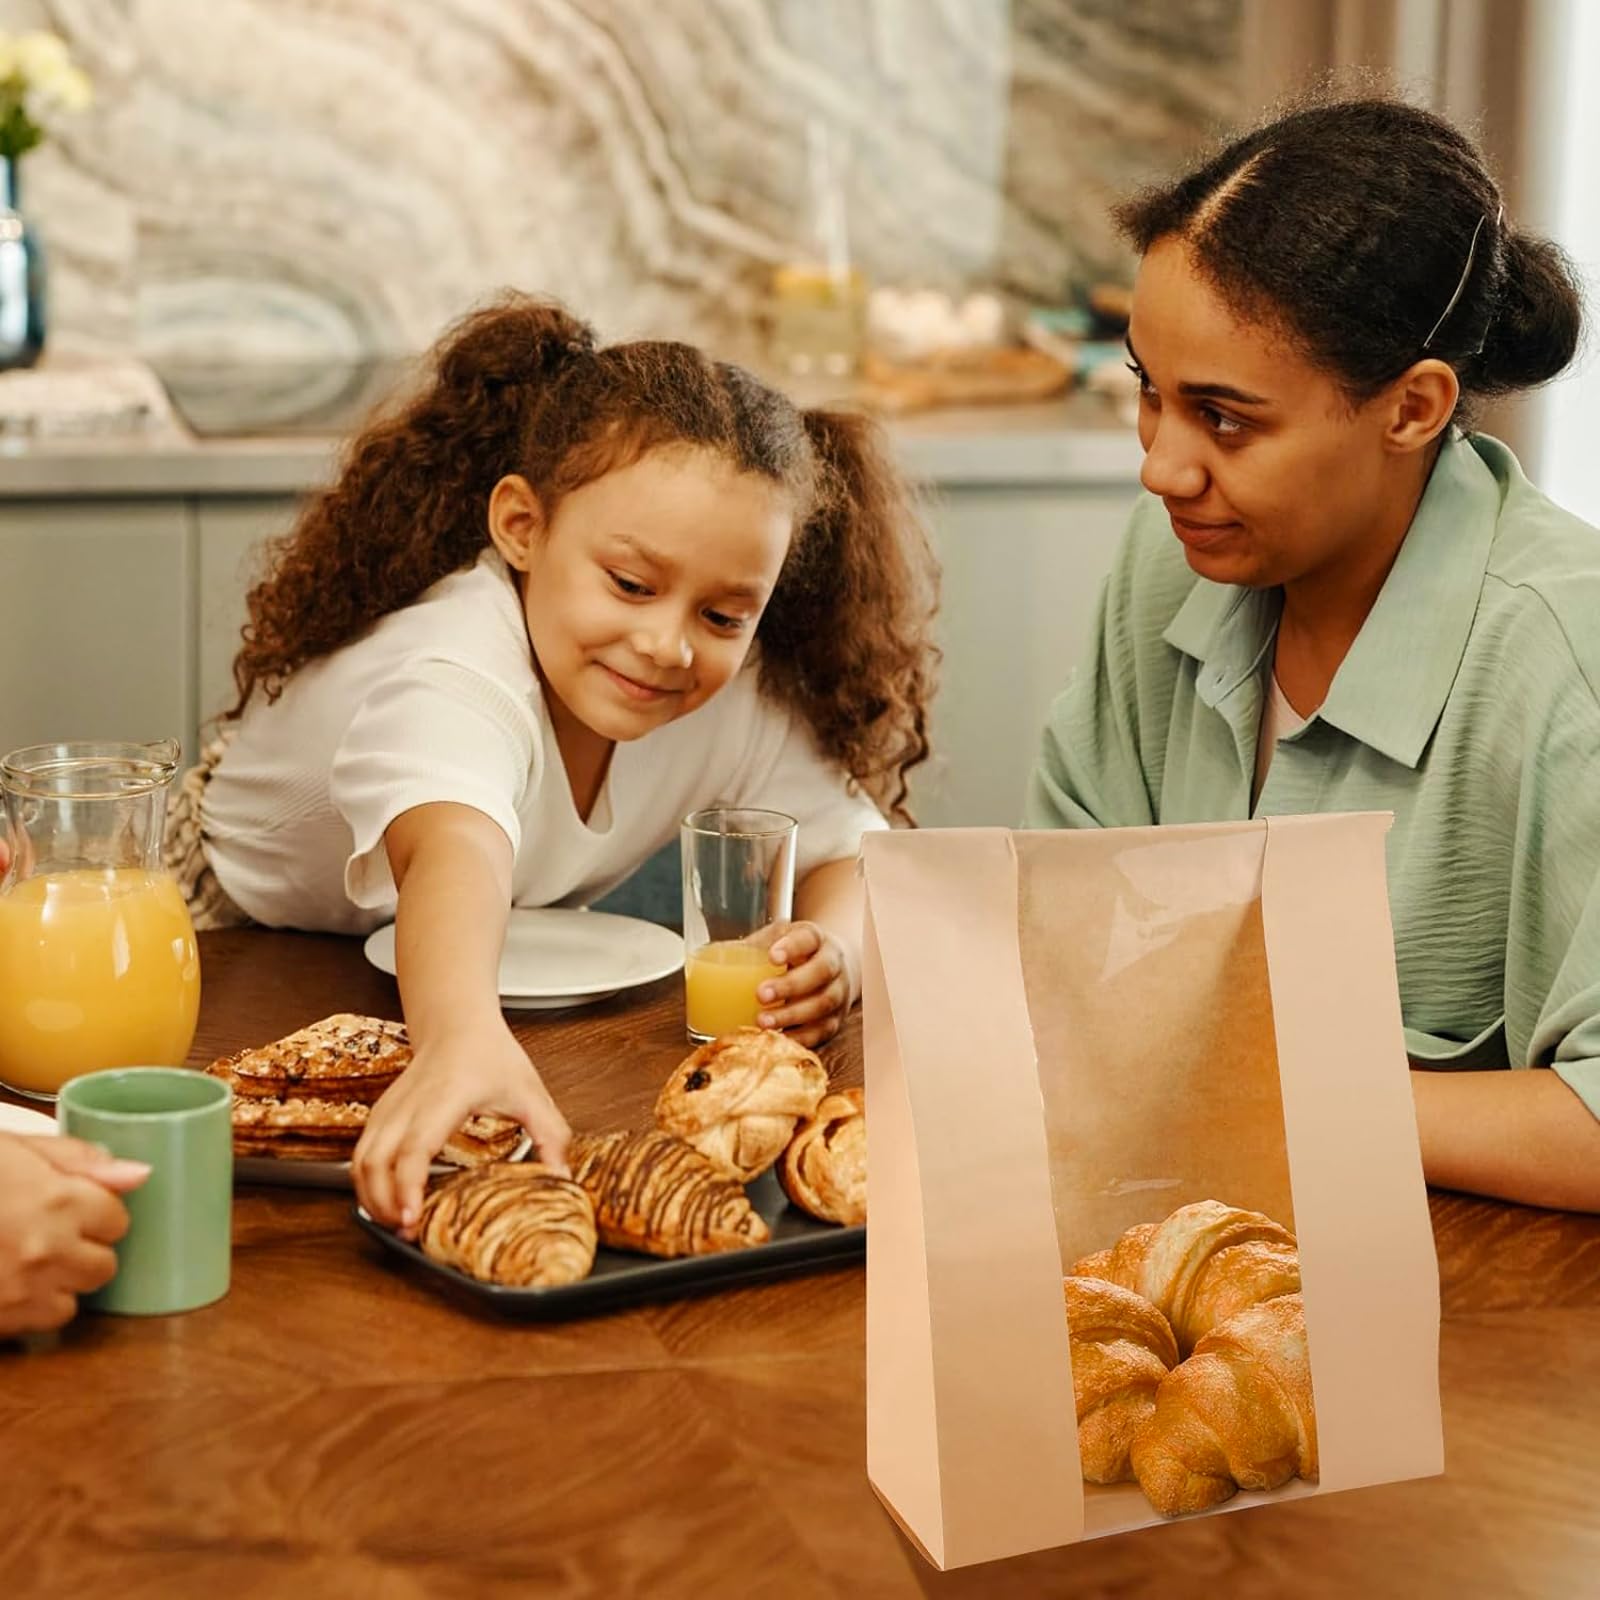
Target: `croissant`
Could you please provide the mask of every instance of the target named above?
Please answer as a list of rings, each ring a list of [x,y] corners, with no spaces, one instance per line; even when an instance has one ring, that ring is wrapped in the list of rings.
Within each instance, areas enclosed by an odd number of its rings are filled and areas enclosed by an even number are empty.
[[[780,1157],[800,1120],[812,1116],[827,1090],[827,1072],[816,1055],[781,1032],[744,1026],[696,1049],[675,1071],[661,1091],[655,1110],[656,1126],[696,1147],[722,1175],[746,1183],[769,1167]]]
[[[1239,1488],[1272,1490],[1296,1475],[1314,1482],[1318,1472],[1316,1425],[1302,1297],[1294,1294],[1271,1299],[1245,1310],[1201,1339],[1193,1353],[1164,1379],[1157,1393],[1154,1415],[1132,1443],[1131,1460],[1135,1475],[1154,1508],[1166,1517],[1202,1510],[1228,1500]]]
[[[792,1204],[818,1219],[853,1226],[866,1221],[866,1130],[863,1089],[851,1088],[825,1095],[813,1116],[799,1125],[784,1151],[777,1170],[780,1184]]]
[[[1135,1435],[1154,1415],[1156,1391],[1178,1360],[1176,1342],[1166,1318],[1143,1297],[1116,1284],[1095,1278],[1068,1276],[1064,1284],[1082,1476],[1092,1483],[1111,1484],[1132,1480],[1129,1450]]]
[[[575,1136],[570,1153],[574,1179],[591,1197],[600,1241],[610,1247],[667,1257],[718,1252],[766,1242],[771,1234],[739,1184],[720,1175],[700,1153],[680,1139],[658,1131]]]
[[[419,1241],[425,1254],[482,1281],[517,1287],[548,1287],[574,1282],[590,1273],[596,1248],[596,1230],[592,1205],[580,1186],[534,1163],[495,1163],[479,1165],[449,1179],[427,1195],[419,1222]]]
[[[1205,1334],[1252,1304],[1300,1290],[1300,1276],[1296,1240],[1287,1229],[1263,1214],[1206,1200],[1179,1208],[1158,1224],[1142,1224],[1128,1230],[1111,1249],[1086,1257],[1071,1268],[1074,1275],[1101,1277],[1143,1295],[1163,1312],[1172,1326],[1181,1352],[1187,1354]]]

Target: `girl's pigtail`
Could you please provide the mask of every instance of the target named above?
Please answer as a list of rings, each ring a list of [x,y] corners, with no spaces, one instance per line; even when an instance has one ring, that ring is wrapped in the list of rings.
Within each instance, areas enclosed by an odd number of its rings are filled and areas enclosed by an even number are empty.
[[[248,595],[249,617],[233,670],[239,698],[227,716],[238,717],[258,687],[271,701],[294,670],[348,642],[385,615],[413,601],[434,582],[474,561],[488,539],[486,516],[490,493],[500,477],[516,468],[524,432],[567,366],[594,348],[590,327],[551,303],[513,295],[462,319],[436,347],[426,385],[395,412],[372,423],[349,446],[337,482],[307,503],[292,530],[269,549],[266,573]]]
[[[895,464],[881,429],[864,415],[813,409],[802,417],[821,472],[816,503],[758,630],[763,686],[771,697],[796,709],[809,723],[823,753],[839,761],[890,818],[909,824],[907,773],[930,753],[927,728],[938,654],[930,637],[938,590],[937,566],[910,487]]]

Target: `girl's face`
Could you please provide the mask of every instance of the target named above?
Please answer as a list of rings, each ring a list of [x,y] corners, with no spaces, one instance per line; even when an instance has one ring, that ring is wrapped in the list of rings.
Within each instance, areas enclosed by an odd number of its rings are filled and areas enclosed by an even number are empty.
[[[737,472],[718,453],[685,448],[656,450],[567,494],[547,523],[532,488],[520,476],[502,480],[491,499],[490,522],[496,543],[513,567],[527,575],[521,586],[529,639],[556,717],[565,712],[605,740],[633,740],[703,704],[741,669],[789,548],[794,512],[782,488],[757,475]]]
[[[1416,400],[1404,378],[1363,405],[1353,406],[1332,378],[1294,351],[1275,327],[1237,318],[1194,267],[1182,240],[1158,240],[1144,256],[1135,285],[1128,341],[1132,363],[1141,380],[1139,435],[1146,454],[1140,478],[1147,489],[1162,499],[1193,571],[1215,582],[1269,587],[1329,576],[1361,552],[1397,501],[1397,465],[1444,424],[1417,429]]]

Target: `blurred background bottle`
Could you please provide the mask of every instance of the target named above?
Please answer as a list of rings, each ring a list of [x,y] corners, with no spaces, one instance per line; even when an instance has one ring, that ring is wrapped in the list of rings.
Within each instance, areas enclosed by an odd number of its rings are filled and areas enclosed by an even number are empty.
[[[823,122],[815,116],[807,121],[806,211],[809,221],[801,253],[774,269],[771,286],[771,356],[783,371],[794,376],[844,376],[855,373],[860,363],[866,328],[868,287],[864,274],[850,262],[845,200],[835,139]]]

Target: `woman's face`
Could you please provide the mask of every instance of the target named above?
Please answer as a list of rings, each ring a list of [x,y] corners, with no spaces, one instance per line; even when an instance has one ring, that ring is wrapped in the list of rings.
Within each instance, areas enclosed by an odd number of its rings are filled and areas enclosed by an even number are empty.
[[[546,525],[525,479],[502,479],[490,508],[498,548],[524,573],[523,602],[530,641],[556,717],[564,711],[605,740],[632,740],[701,706],[740,670],[788,551],[794,510],[781,488],[758,475],[737,472],[715,453],[692,449],[657,450],[565,495]]]
[[[1145,455],[1141,476],[1145,488],[1162,499],[1193,571],[1219,583],[1269,587],[1329,576],[1340,563],[1357,558],[1395,497],[1394,467],[1401,454],[1394,443],[1395,395],[1389,391],[1355,407],[1331,377],[1296,353],[1275,327],[1238,318],[1196,271],[1183,241],[1169,238],[1155,242],[1142,261],[1134,291],[1128,345],[1141,385],[1139,432]]]

